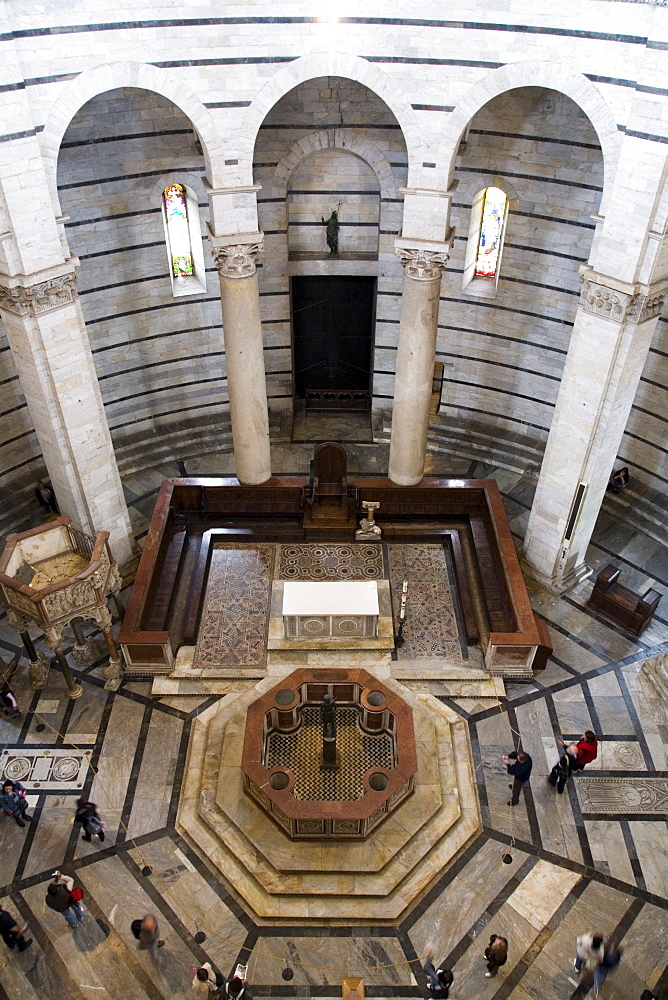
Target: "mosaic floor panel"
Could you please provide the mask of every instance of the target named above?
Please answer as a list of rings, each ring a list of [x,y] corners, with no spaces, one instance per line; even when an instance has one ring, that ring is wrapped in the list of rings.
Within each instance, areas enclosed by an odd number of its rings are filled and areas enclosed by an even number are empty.
[[[402,584],[403,580],[408,580],[408,595],[406,621],[404,632],[405,643],[398,651],[398,659],[413,659],[419,657],[461,659],[461,653],[455,611],[449,583],[445,553],[442,545],[414,544],[393,544],[388,547],[395,622],[398,621]]]
[[[319,707],[305,707],[302,713],[302,724],[296,732],[288,734],[275,732],[270,735],[267,750],[266,766],[270,768],[282,766],[289,768],[295,775],[294,793],[296,798],[304,800],[346,801],[359,799],[365,794],[361,776],[371,767],[394,768],[393,740],[388,733],[371,734],[364,733],[359,726],[359,714],[356,708],[339,708],[337,712],[337,748],[341,768],[336,771],[321,771],[320,766],[322,751],[322,728]]]
[[[277,579],[301,581],[343,580],[368,580],[383,579],[384,573],[382,551],[380,544],[292,544],[279,546],[279,553]]]
[[[246,667],[262,667],[266,661],[266,645],[268,628],[274,546],[270,544],[249,545],[225,543],[214,546],[194,661],[195,667],[205,670],[231,666]]]
[[[42,791],[67,791],[76,792],[83,787],[89,761],[92,751],[38,749],[31,749],[23,747],[4,748],[0,757],[0,777],[19,782],[27,789],[38,789]]]

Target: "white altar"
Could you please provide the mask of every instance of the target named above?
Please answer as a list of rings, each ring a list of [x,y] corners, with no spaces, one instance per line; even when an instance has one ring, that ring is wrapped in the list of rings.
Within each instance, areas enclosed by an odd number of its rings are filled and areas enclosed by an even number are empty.
[[[282,612],[285,639],[352,639],[375,638],[378,634],[379,607],[378,586],[377,581],[362,581],[298,582],[284,581]]]

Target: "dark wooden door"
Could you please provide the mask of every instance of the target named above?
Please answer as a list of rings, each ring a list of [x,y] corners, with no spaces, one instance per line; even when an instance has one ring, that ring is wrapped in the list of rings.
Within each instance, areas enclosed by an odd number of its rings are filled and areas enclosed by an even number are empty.
[[[293,277],[291,281],[295,384],[295,395],[304,398],[308,390],[371,390],[374,312],[376,279],[372,277],[335,276],[319,277]]]

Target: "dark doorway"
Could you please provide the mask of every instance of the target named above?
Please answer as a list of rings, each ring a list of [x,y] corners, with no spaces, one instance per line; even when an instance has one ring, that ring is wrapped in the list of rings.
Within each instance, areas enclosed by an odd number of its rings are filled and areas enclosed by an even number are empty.
[[[370,403],[376,278],[372,277],[335,276],[319,277],[293,277],[291,281],[295,384],[295,395],[306,400],[306,408],[369,409]]]

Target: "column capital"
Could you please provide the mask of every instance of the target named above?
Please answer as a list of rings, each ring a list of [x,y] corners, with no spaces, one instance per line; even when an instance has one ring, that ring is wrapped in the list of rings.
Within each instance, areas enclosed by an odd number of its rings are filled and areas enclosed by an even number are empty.
[[[0,310],[4,310],[20,316],[32,315],[39,316],[74,302],[77,296],[76,283],[76,268],[78,264],[78,258],[70,258],[64,265],[31,275],[0,276]]]
[[[452,242],[428,241],[419,241],[412,239],[396,238],[395,243],[395,253],[401,261],[407,276],[416,280],[427,281],[439,279],[448,261]]]
[[[239,279],[251,277],[256,273],[256,258],[264,249],[264,234],[260,232],[249,234],[238,234],[222,237],[210,237],[212,255],[221,278]]]
[[[581,268],[581,307],[586,312],[620,324],[628,322],[636,325],[654,319],[660,315],[668,288],[666,281],[653,285],[631,284],[597,272],[586,265]]]

